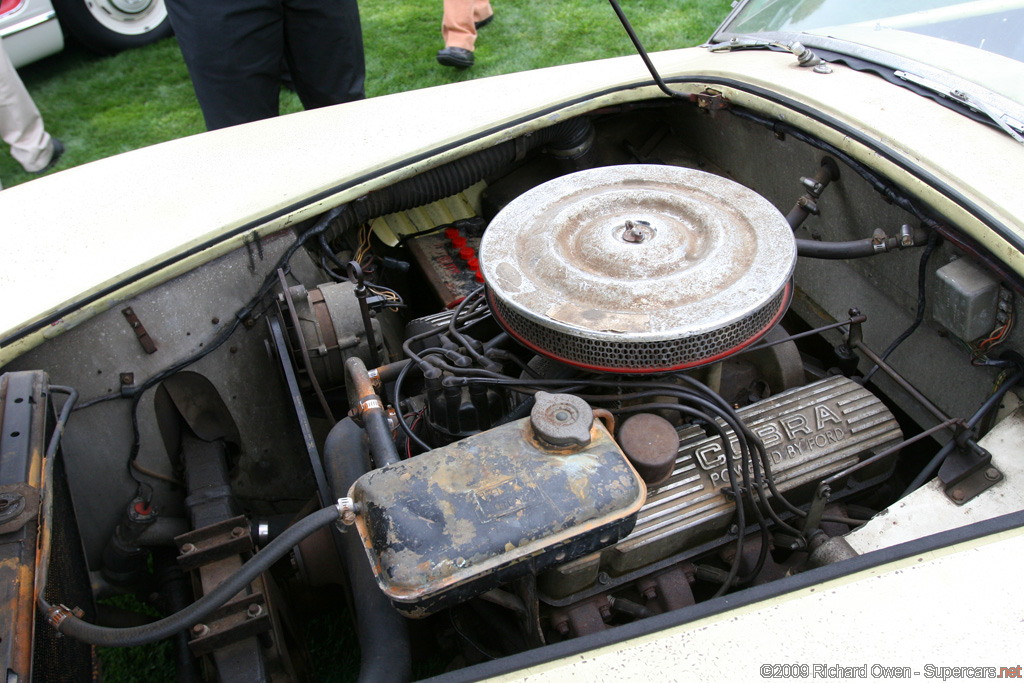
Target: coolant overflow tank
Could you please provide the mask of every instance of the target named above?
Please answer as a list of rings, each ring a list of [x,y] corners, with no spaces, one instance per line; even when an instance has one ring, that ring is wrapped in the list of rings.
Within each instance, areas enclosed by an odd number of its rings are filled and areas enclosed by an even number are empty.
[[[615,543],[629,534],[646,497],[645,485],[599,419],[591,422],[589,444],[556,447],[538,438],[529,418],[492,429],[423,455],[368,473],[355,482],[349,492],[359,511],[356,524],[377,581],[397,609],[412,617],[421,617],[480,594],[510,580],[577,558]]]

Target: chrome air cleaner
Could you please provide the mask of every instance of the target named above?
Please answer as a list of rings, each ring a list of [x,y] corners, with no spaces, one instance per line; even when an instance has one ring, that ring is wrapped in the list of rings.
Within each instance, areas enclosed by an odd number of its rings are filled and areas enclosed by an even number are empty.
[[[709,173],[670,166],[628,165],[580,171],[545,183],[516,198],[497,215],[486,231],[479,251],[491,309],[503,327],[523,344],[548,357],[584,368],[613,372],[660,372],[688,368],[715,361],[750,345],[764,334],[784,315],[791,297],[791,277],[797,256],[792,231],[782,214],[764,198],[744,186]]]

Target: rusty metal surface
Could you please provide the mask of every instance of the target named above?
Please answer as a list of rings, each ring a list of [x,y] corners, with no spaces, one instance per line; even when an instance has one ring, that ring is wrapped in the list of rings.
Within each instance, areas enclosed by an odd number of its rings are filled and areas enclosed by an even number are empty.
[[[902,441],[902,433],[893,415],[878,398],[848,378],[837,376],[789,391],[738,410],[739,416],[765,444],[779,491],[799,493],[788,498],[798,504],[811,493],[816,482]],[[629,537],[604,551],[555,568],[541,583],[550,597],[561,597],[591,586],[600,570],[616,575],[629,572],[703,543],[725,538],[736,506],[722,491],[729,483],[724,450],[718,436],[708,437],[700,428],[690,427],[680,433],[681,445],[671,479],[650,493]],[[888,472],[896,455],[892,455],[848,478],[864,484]]]
[[[48,403],[46,374],[40,372],[5,373],[0,379],[0,458],[0,481],[9,497],[8,509],[12,513],[5,532],[0,535],[0,651],[0,664],[7,673],[7,678],[27,681],[31,678],[32,644],[35,607],[35,571],[37,524],[27,522],[38,515],[38,493],[41,482],[42,462],[45,445],[45,420]]]
[[[20,484],[10,484],[0,488],[0,535],[8,534],[21,528],[30,520],[36,519],[38,515],[40,496],[39,489],[26,483]]]
[[[554,334],[578,338],[577,345],[593,342],[594,356],[608,349],[599,342],[622,345],[652,343],[656,346],[646,349],[651,364],[663,367],[673,361],[662,357],[667,349],[658,343],[714,333],[753,318],[767,308],[777,314],[780,294],[786,287],[796,260],[795,241],[784,217],[765,198],[729,180],[703,172],[676,167],[635,165],[594,169],[563,176],[528,191],[509,204],[491,223],[481,243],[481,266],[492,297],[507,324],[523,323],[517,331],[542,348],[549,343],[531,323]],[[678,349],[678,353],[711,356],[736,344],[734,339],[705,338],[701,349]]]
[[[637,582],[637,588],[647,601],[647,607],[653,611],[662,613],[693,605],[696,601],[691,588],[694,578],[694,568],[688,564],[684,564],[645,578]]]
[[[667,419],[652,413],[641,413],[629,417],[623,422],[616,436],[619,443],[627,457],[649,487],[653,488],[662,483],[672,474],[679,449],[679,436],[674,426]]]
[[[584,447],[589,444],[591,431],[594,419],[594,414],[591,408],[584,400],[569,394],[553,394],[538,390],[534,395],[535,403],[530,416],[530,424],[535,434],[544,442],[555,447]]]
[[[564,637],[579,637],[605,630],[610,627],[606,624],[606,620],[611,620],[611,605],[607,596],[599,595],[588,599],[564,609],[556,610],[551,616],[552,626]]]
[[[147,354],[152,354],[157,351],[157,347],[154,341],[131,307],[128,307],[122,310],[122,313],[132,329],[135,333],[142,347]]]
[[[487,591],[499,584],[613,543],[627,534],[645,497],[645,486],[600,422],[593,423],[589,447],[556,449],[540,444],[526,418],[362,476],[348,492],[362,510],[356,524],[379,585],[397,607],[417,618],[439,608]]]

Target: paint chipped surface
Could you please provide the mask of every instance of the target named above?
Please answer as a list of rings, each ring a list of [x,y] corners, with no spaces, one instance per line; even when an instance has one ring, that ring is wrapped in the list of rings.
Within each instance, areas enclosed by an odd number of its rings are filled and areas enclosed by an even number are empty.
[[[583,449],[552,450],[541,445],[532,435],[529,418],[505,425],[360,478],[350,492],[362,511],[356,524],[380,586],[398,606],[417,616],[486,591],[502,582],[553,564],[596,550],[627,535],[646,496],[645,486],[601,423],[594,423],[591,444]]]

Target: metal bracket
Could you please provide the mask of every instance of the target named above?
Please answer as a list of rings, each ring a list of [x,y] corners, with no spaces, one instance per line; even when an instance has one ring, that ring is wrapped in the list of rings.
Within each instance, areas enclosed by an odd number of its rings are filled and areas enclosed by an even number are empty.
[[[940,468],[937,477],[944,485],[944,494],[957,505],[963,505],[997,483],[1003,480],[1004,476],[997,468],[992,465],[991,454],[971,439],[969,433],[965,432],[965,447],[955,449],[945,460]]]
[[[18,483],[0,487],[0,534],[6,534],[19,530],[30,520],[34,521],[38,516],[40,499],[39,490],[26,483]]]
[[[232,518],[177,536],[174,540],[179,550],[178,564],[184,569],[194,569],[224,558],[251,551],[254,545],[248,519],[244,515]]]
[[[154,354],[157,350],[157,346],[131,307],[128,307],[122,310],[122,313],[135,333],[141,345],[147,354]]]
[[[193,638],[188,644],[195,656],[204,655],[224,646],[270,630],[273,626],[270,614],[263,593],[257,592],[234,599],[212,613],[205,623],[196,624],[191,630]]]
[[[728,108],[730,104],[721,93],[715,90],[709,88],[704,91],[691,96],[696,102],[699,108],[709,111],[715,111]]]

